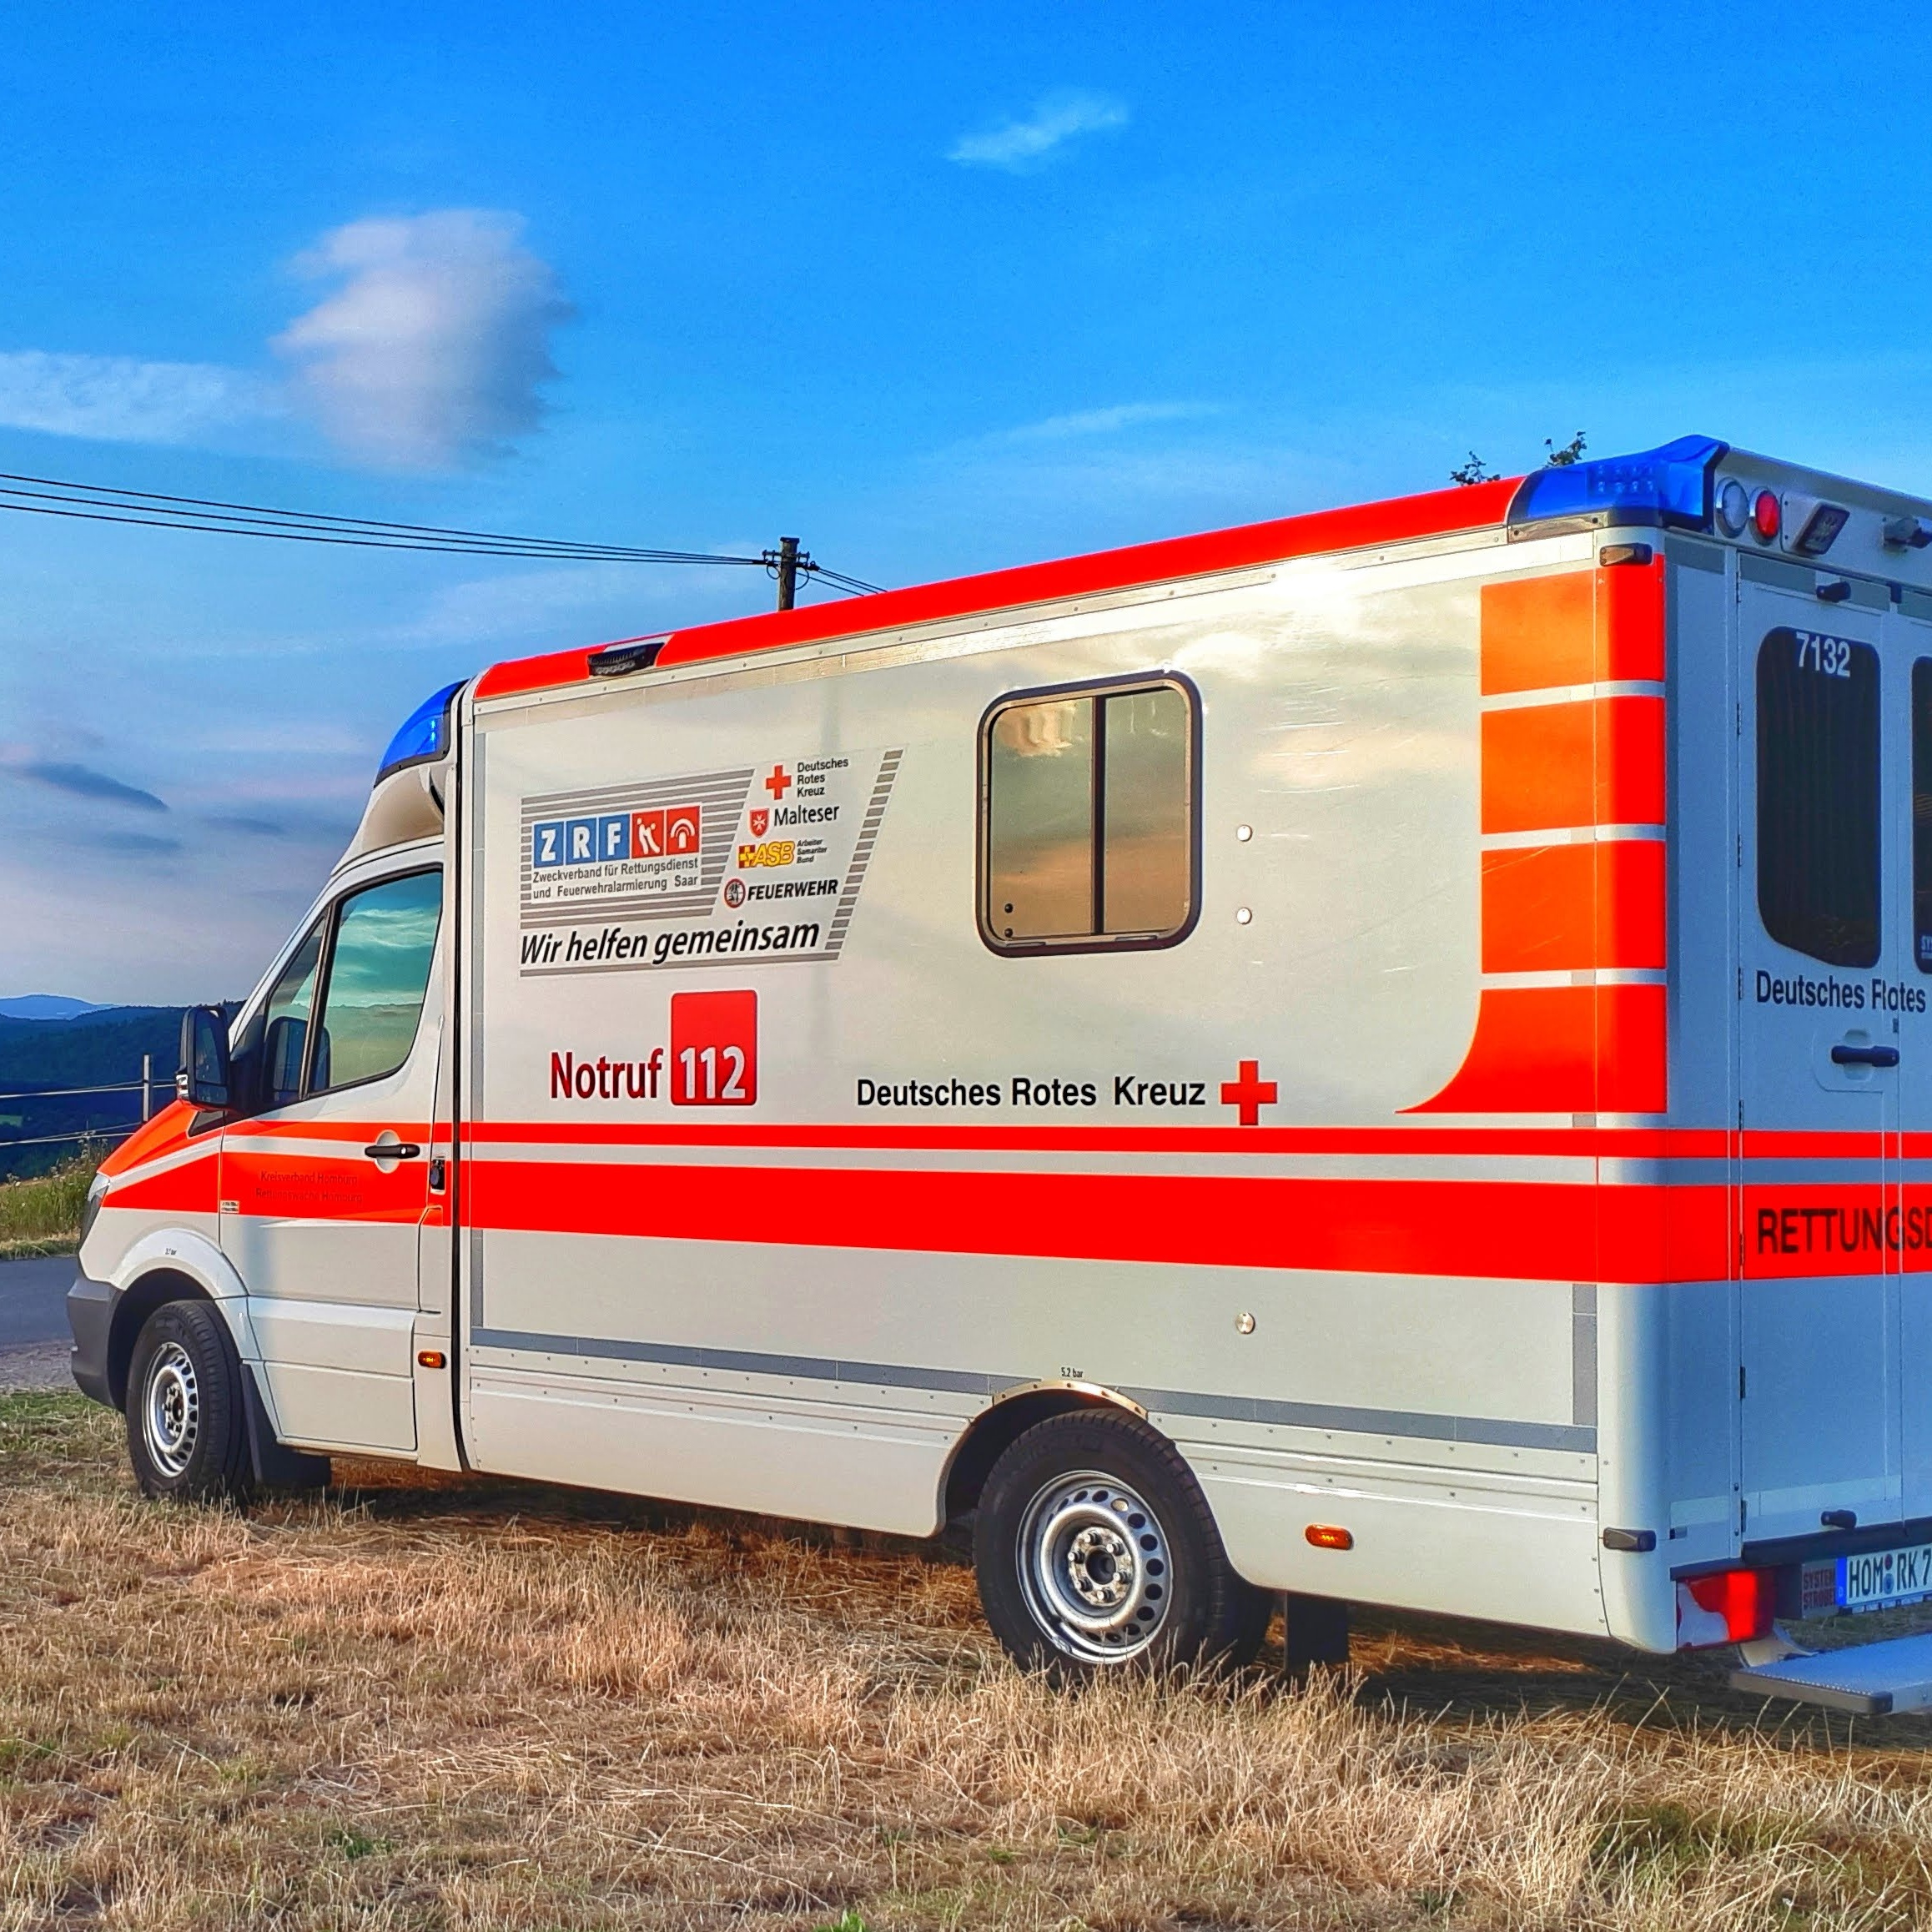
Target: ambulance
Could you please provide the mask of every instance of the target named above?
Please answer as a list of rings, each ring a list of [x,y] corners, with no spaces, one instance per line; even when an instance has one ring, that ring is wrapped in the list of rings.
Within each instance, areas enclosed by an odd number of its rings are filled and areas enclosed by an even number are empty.
[[[211,1497],[321,1477],[327,1456],[380,1457],[918,1537],[969,1523],[986,1617],[1015,1658],[1061,1676],[1250,1653],[1283,1596],[1291,1658],[1345,1654],[1348,1604],[1391,1606],[1609,1638],[1645,1652],[1741,1644],[1740,1682],[1864,1711],[1932,1703],[1932,1638],[1803,1655],[1784,1624],[1932,1597],[1932,505],[1694,437],[1632,456],[502,663],[430,699],[392,742],[349,850],[239,1014],[190,1013],[177,1102],[115,1151],[94,1185],[70,1308],[79,1386],[123,1412],[134,1472],[148,1495]]]

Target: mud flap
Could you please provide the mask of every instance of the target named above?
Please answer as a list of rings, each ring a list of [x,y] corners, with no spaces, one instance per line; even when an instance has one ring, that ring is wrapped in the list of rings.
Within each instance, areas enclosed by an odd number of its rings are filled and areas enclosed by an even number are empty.
[[[330,1458],[292,1449],[279,1442],[274,1431],[251,1365],[240,1363],[250,1463],[256,1484],[267,1488],[298,1490],[325,1488],[330,1476]]]
[[[1305,1675],[1314,1664],[1346,1666],[1350,1657],[1349,1604],[1345,1601],[1285,1592],[1283,1597],[1285,1663],[1290,1675]]]

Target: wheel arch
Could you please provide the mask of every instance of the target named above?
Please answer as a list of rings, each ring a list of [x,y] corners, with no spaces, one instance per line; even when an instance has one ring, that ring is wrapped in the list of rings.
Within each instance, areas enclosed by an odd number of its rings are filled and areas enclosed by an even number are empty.
[[[172,1302],[194,1300],[215,1305],[215,1299],[199,1280],[178,1268],[156,1267],[139,1275],[117,1295],[110,1325],[107,1358],[108,1390],[114,1407],[125,1412],[128,1374],[136,1341],[145,1323],[158,1309]]]
[[[954,1522],[976,1507],[992,1467],[1006,1449],[1029,1429],[1058,1415],[1087,1410],[1112,1410],[1147,1422],[1147,1410],[1125,1394],[1100,1385],[1058,1380],[1019,1385],[1004,1392],[975,1417],[954,1446],[941,1477],[941,1523]]]

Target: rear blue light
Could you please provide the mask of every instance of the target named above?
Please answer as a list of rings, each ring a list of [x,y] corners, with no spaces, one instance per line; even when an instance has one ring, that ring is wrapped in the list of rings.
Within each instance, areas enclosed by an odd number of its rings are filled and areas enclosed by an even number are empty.
[[[449,722],[452,700],[463,687],[463,680],[440,689],[416,708],[392,737],[378,768],[377,782],[405,766],[439,758],[447,752],[450,741]]]
[[[1712,513],[1711,493],[1713,469],[1729,445],[1706,437],[1688,436],[1648,452],[1543,468],[1524,479],[1512,501],[1508,517],[1511,536],[1530,534],[1518,526],[1576,519],[1593,525],[1648,525],[1708,529]]]

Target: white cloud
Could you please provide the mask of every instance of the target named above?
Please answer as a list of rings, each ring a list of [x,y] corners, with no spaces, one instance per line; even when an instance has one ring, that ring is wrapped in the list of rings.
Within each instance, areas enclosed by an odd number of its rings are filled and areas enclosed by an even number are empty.
[[[274,340],[290,370],[285,383],[229,366],[27,350],[0,353],[0,425],[79,438],[158,444],[206,443],[227,430],[304,413],[345,452],[384,466],[433,470],[497,450],[541,420],[541,385],[556,374],[548,350],[550,331],[571,314],[551,268],[522,244],[521,217],[488,210],[446,209],[409,218],[360,219],[331,231],[294,264],[299,274],[341,284]]]
[[[549,332],[571,314],[551,267],[522,244],[521,218],[489,210],[449,209],[410,218],[365,219],[335,229],[296,263],[299,271],[317,278],[345,277],[341,286],[277,337],[274,346],[294,365],[294,386],[333,441],[369,460],[398,468],[438,468],[495,450],[541,420],[541,384],[556,374],[548,350]]]
[[[501,572],[442,586],[430,596],[420,614],[388,633],[399,644],[414,647],[465,646],[482,655],[502,648],[531,651],[712,621],[762,604],[767,587],[762,575],[747,571],[694,571],[605,562]]]
[[[1130,118],[1126,105],[1109,97],[1086,91],[1059,91],[1042,98],[1029,118],[1011,121],[987,132],[961,137],[948,151],[947,158],[963,164],[994,167],[1020,174],[1040,165],[1068,140],[1079,134],[1119,128]]]
[[[571,641],[581,616],[641,591],[638,566],[605,563],[504,572],[441,586],[431,594],[423,611],[394,632],[400,641],[414,645],[469,644],[482,650],[508,639],[521,640],[557,631]]]
[[[188,443],[244,420],[276,413],[277,400],[271,387],[243,371],[211,365],[145,360],[134,358],[25,350],[0,354],[0,425],[92,440],[158,443]]]
[[[1004,432],[1000,440],[1014,442],[1058,441],[1082,437],[1110,435],[1150,423],[1197,419],[1218,413],[1220,405],[1208,403],[1148,401],[1116,405],[1055,415]]]

